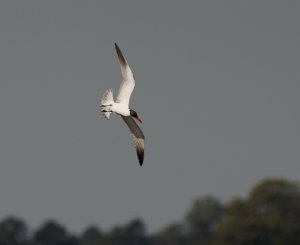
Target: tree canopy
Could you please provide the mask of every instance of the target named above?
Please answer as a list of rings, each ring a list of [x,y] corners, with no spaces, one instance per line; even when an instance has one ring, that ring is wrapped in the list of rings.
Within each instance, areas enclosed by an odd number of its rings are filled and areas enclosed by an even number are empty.
[[[300,245],[300,188],[298,183],[293,182],[282,179],[268,179],[259,183],[252,188],[246,198],[235,198],[226,205],[214,197],[206,196],[195,199],[187,213],[181,221],[170,224],[153,234],[148,234],[145,223],[140,219],[136,218],[123,225],[116,226],[105,232],[94,225],[90,225],[80,235],[70,233],[67,228],[53,220],[48,220],[34,231],[29,231],[25,222],[17,217],[6,217],[0,223],[0,245],[138,245],[193,245],[197,244],[206,245],[242,245],[246,244],[265,245]]]
[[[266,245],[270,244],[274,245],[287,244],[300,244],[300,190],[298,184],[280,179],[269,179],[260,183],[253,188],[248,196],[245,200],[239,199],[234,200],[229,204],[227,213],[218,227],[217,238],[215,244],[219,245],[224,244],[259,244]]]

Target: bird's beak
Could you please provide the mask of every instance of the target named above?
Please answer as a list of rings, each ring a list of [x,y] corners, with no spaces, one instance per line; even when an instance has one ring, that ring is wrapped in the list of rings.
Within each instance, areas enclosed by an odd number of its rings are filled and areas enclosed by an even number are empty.
[[[142,122],[142,121],[138,116],[134,118],[139,121],[141,124]]]

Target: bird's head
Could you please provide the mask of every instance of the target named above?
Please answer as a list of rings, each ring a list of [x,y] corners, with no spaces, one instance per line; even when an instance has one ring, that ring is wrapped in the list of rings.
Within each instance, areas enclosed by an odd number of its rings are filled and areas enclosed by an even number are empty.
[[[142,123],[142,121],[137,114],[137,112],[131,109],[130,110],[130,115],[141,123]]]

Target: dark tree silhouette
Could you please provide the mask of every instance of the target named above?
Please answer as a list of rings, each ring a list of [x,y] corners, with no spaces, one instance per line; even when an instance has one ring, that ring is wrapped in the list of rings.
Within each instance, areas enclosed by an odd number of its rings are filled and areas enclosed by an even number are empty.
[[[246,200],[237,199],[231,202],[228,212],[218,228],[218,236],[215,244],[219,245],[228,244],[233,245],[238,244],[279,245],[290,244],[288,245],[300,244],[300,187],[295,183],[279,179],[270,179],[262,182],[255,186]]]
[[[167,244],[176,245],[187,244],[185,230],[182,224],[171,224],[164,228],[159,232],[155,235],[153,236],[152,240],[152,244],[155,245],[169,245]]]
[[[0,223],[0,244],[3,245],[24,245],[26,244],[27,234],[27,229],[25,223],[21,220],[17,218],[13,217],[9,217],[5,219]]]
[[[77,239],[73,236],[69,235],[65,228],[61,225],[57,223],[54,221],[48,221],[42,225],[42,227],[37,230],[34,235],[33,238],[32,244],[45,245],[77,245],[78,243]]]
[[[186,216],[186,220],[188,232],[188,244],[211,244],[216,234],[216,228],[218,223],[223,216],[225,211],[225,207],[215,198],[211,196],[205,196],[207,197],[200,198],[194,201],[193,205],[191,209]]]
[[[104,242],[103,244],[112,245],[140,245],[138,244],[146,245],[149,243],[148,238],[146,235],[146,231],[144,223],[139,219],[134,219],[126,225],[124,226],[118,226],[112,229],[105,237]]]
[[[80,245],[100,245],[103,239],[103,236],[99,229],[95,226],[90,226],[84,231],[80,238]]]
[[[52,220],[46,222],[34,232],[28,232],[25,223],[20,219],[13,217],[6,218],[0,222],[0,245],[182,245],[230,245],[242,245],[246,244],[265,245],[296,245],[300,244],[300,188],[299,184],[285,180],[279,179],[270,179],[258,183],[250,192],[247,198],[243,199],[239,198],[233,200],[226,206],[222,205],[216,198],[209,196],[196,199],[182,222],[170,224],[155,234],[147,235],[145,225],[141,219],[134,219],[122,226],[117,226],[106,232],[102,232],[95,226],[90,226],[78,237],[68,232],[65,227]],[[29,238],[28,234],[32,234]]]

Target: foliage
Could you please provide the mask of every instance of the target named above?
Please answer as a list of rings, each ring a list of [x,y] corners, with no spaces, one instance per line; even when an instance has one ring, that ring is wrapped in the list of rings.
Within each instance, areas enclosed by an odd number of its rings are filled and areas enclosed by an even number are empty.
[[[77,239],[70,235],[68,233],[64,227],[54,221],[50,220],[43,224],[34,234],[32,244],[45,245],[76,245],[77,243]]]
[[[186,239],[185,230],[183,226],[183,225],[175,223],[170,225],[169,225],[153,236],[153,239],[152,244],[155,245],[164,245],[168,244],[177,245],[186,244]]]
[[[211,244],[215,236],[217,224],[224,215],[225,208],[216,198],[209,196],[205,196],[207,197],[196,199],[194,202],[191,210],[187,213],[186,217],[186,221],[188,226],[188,244]]]
[[[145,225],[141,219],[134,219],[124,225],[116,226],[105,232],[101,231],[98,227],[94,226],[87,227],[80,235],[76,236],[72,234],[62,225],[52,220],[50,220],[41,225],[37,230],[29,233],[25,223],[20,219],[13,217],[7,217],[0,222],[0,245],[138,245],[193,245],[197,244],[206,245],[224,245],[228,244],[232,245],[247,244],[263,245],[300,244],[300,188],[298,184],[281,179],[269,179],[257,184],[250,192],[246,199],[237,198],[231,201],[228,205],[224,205],[215,198],[210,196],[202,197],[195,200],[185,216],[184,220],[180,222],[168,225],[156,233],[151,235],[147,234]]]
[[[103,239],[103,236],[99,229],[95,226],[89,226],[82,234],[80,240],[80,245],[96,245],[100,244],[102,239]]]
[[[0,244],[3,245],[23,245],[26,243],[27,233],[27,229],[25,223],[21,220],[17,218],[13,217],[9,217],[5,219],[0,223]]]
[[[140,220],[139,219],[135,219],[133,220],[123,227],[118,226],[112,229],[104,238],[103,244],[110,245],[131,245],[148,244],[148,239],[146,235],[146,231],[144,223]]]
[[[287,244],[300,244],[300,190],[298,185],[294,183],[279,179],[270,179],[264,181],[253,188],[249,196],[246,200],[237,199],[231,202],[227,213],[225,217],[218,227],[218,234],[215,245],[228,244],[262,244],[266,245],[270,244],[274,245]]]

